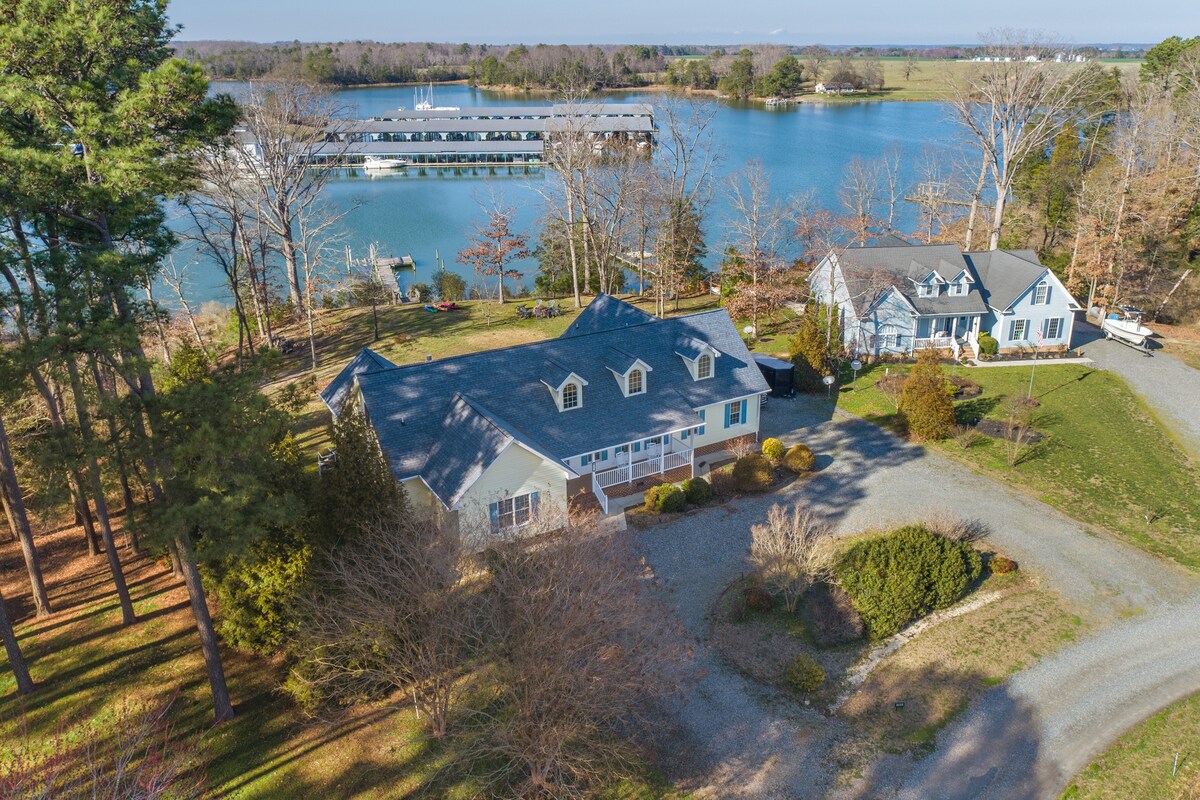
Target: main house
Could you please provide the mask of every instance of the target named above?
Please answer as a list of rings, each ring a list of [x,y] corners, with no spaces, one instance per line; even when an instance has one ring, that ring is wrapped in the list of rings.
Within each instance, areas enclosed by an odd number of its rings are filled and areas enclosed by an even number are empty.
[[[965,252],[949,244],[913,245],[893,235],[861,247],[849,247],[831,251],[808,276],[812,295],[826,304],[836,303],[844,315],[844,345],[854,353],[875,355],[906,354],[928,348],[950,351],[955,358],[978,356],[978,336],[985,331],[997,340],[1001,353],[1070,349],[1075,313],[1082,309],[1054,274],[1029,250]]]
[[[724,309],[661,320],[608,295],[599,295],[557,339],[398,367],[365,348],[320,395],[336,417],[350,406],[359,409],[374,430],[384,454],[415,507],[466,534],[520,528],[537,519],[563,521],[570,508],[598,505],[605,514],[618,510],[656,482],[678,482],[707,470],[737,440],[757,441],[760,397],[770,389]]]

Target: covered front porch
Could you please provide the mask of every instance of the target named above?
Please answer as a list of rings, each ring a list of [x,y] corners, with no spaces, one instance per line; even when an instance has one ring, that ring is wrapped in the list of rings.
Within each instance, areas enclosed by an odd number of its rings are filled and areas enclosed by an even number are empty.
[[[963,356],[964,352],[969,350],[968,357],[975,357],[978,353],[978,338],[982,318],[978,315],[928,315],[917,317],[912,347],[913,352],[926,349],[949,350],[956,360]]]
[[[679,432],[625,444],[613,449],[611,461],[593,462],[592,467],[592,490],[605,514],[609,513],[611,499],[636,494],[657,483],[682,481],[694,475],[694,450]]]

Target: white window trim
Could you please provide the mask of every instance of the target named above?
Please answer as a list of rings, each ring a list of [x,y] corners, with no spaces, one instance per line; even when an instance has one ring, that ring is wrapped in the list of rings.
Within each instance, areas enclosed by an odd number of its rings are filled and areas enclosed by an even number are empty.
[[[533,521],[532,492],[497,499],[497,522],[496,531],[515,530],[527,526]],[[522,522],[517,522],[517,506],[519,500],[524,500],[526,517]],[[504,520],[507,515],[512,520],[512,524],[505,524]],[[510,508],[508,512],[503,511],[505,502],[509,504]]]
[[[560,411],[576,410],[582,408],[583,404],[582,399],[582,387],[574,381],[567,381],[563,386],[559,394],[559,401]],[[567,406],[566,401],[566,392],[569,387],[575,387],[576,404],[572,406]]]
[[[726,404],[729,423],[728,427],[732,427],[745,424],[745,420],[741,419],[741,400],[737,400]],[[734,418],[735,412],[737,416],[736,421]]]
[[[1019,342],[1028,340],[1029,326],[1029,319],[1020,318],[1011,320],[1011,333],[1009,341]],[[1018,327],[1020,327],[1020,332],[1018,335]]]
[[[715,360],[712,354],[706,352],[697,357],[696,361],[695,380],[704,380],[714,377],[715,369]],[[708,375],[701,375],[701,363],[707,358],[708,360]]]
[[[630,369],[629,373],[625,376],[625,393],[627,397],[637,395],[645,394],[647,389],[647,378],[646,371],[636,366]],[[636,392],[632,387],[632,379],[635,374],[639,375],[640,386]]]
[[[1065,328],[1065,320],[1059,316],[1054,318],[1047,318],[1045,321],[1045,331],[1044,338],[1048,340],[1056,340],[1061,339]],[[1050,331],[1053,324],[1057,329],[1052,335]]]
[[[1034,296],[1032,302],[1033,305],[1049,305],[1050,287],[1049,281],[1044,280],[1036,284],[1034,290]]]

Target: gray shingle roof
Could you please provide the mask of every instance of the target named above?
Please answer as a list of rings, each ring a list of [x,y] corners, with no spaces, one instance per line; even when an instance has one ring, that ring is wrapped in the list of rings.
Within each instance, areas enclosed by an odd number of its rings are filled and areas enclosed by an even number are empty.
[[[962,252],[955,245],[921,245],[899,244],[883,241],[865,246],[841,249],[837,253],[845,283],[857,312],[861,315],[891,287],[898,289],[919,314],[981,314],[987,311],[978,282],[971,285],[967,295],[953,296],[942,290],[937,297],[918,297],[914,283],[924,280],[933,270],[948,282],[965,270],[971,272]]]
[[[997,250],[968,253],[964,254],[979,276],[984,289],[985,300],[991,307],[1003,312],[1013,305],[1031,286],[1047,273],[1047,268],[1039,262],[1036,253],[1031,250],[1018,250],[1012,251]],[[1073,306],[1078,305],[1072,297],[1071,302]]]
[[[358,379],[366,411],[395,474],[401,479],[421,475],[448,506],[497,455],[506,435],[555,462],[701,423],[695,409],[770,390],[724,309],[661,320],[645,315],[650,321],[535,343],[359,374]],[[561,412],[543,380],[548,360],[587,380],[580,408]],[[653,369],[646,377],[646,392],[626,398],[608,367],[611,349],[617,347]],[[683,359],[675,351],[679,342],[687,338],[709,343],[724,355],[714,363],[713,378],[694,382]],[[637,309],[610,309],[607,319],[626,322]],[[626,305],[615,300],[597,298],[596,303]]]
[[[585,308],[580,313],[562,334],[564,338],[578,335],[618,329],[634,325],[638,325],[654,320],[654,316],[630,304],[618,300],[606,294],[600,294]]]
[[[319,395],[335,417],[340,415],[342,407],[353,385],[355,376],[369,372],[395,368],[396,365],[368,348],[363,348]]]

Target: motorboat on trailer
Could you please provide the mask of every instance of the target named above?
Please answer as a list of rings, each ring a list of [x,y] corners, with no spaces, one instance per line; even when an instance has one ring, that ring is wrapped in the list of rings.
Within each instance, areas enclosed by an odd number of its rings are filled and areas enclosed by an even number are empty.
[[[1143,349],[1148,349],[1147,341],[1153,335],[1153,331],[1141,323],[1143,312],[1139,309],[1129,306],[1122,306],[1117,309],[1118,313],[1111,313],[1102,322],[1101,327],[1107,339],[1116,340],[1129,345]]]
[[[406,168],[410,163],[408,159],[371,156],[364,158],[363,168],[368,171],[386,171]]]

